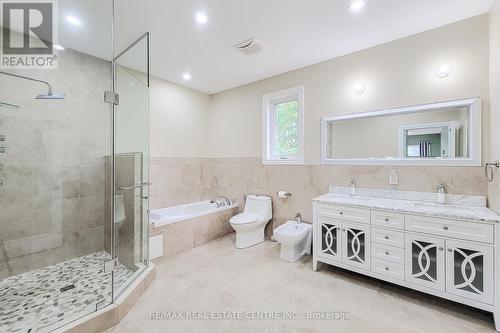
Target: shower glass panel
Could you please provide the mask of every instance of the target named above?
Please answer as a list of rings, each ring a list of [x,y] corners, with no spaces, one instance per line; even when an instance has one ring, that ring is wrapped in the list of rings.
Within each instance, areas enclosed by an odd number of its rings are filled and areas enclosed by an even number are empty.
[[[115,297],[135,279],[148,265],[148,247],[149,171],[149,49],[149,34],[145,34],[114,59],[114,90],[119,96],[119,104],[115,106],[114,116],[115,130],[114,134],[115,142],[114,167],[114,236],[114,254],[120,264],[125,267],[126,271],[114,270],[114,283]]]
[[[113,8],[111,0],[60,0],[55,3],[58,7],[59,44],[65,48],[57,53],[58,67],[51,69],[0,69],[16,76],[0,74],[0,332],[42,332],[50,331],[98,310],[112,302],[112,273],[104,272],[104,261],[112,259],[112,201],[107,188],[111,181],[112,131],[112,106],[103,100],[103,91],[112,89],[112,22]],[[68,15],[77,15],[82,24],[79,28],[64,19]],[[22,33],[9,30],[12,40],[23,40]],[[47,85],[40,81],[48,82],[59,99],[54,99]]]

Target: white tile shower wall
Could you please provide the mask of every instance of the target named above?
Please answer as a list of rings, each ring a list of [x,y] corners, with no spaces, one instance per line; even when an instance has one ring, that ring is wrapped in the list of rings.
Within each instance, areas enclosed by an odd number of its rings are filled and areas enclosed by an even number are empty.
[[[37,252],[25,241],[26,247],[19,250],[20,257],[13,254],[6,256],[4,251],[0,251],[0,278],[57,263],[64,260],[104,250],[104,232],[105,212],[108,206],[105,199],[105,156],[110,154],[110,119],[109,106],[102,101],[102,93],[110,87],[110,66],[108,62],[68,49],[59,53],[59,68],[55,70],[34,70],[18,72],[25,75],[49,81],[57,92],[66,92],[65,100],[35,100],[36,95],[47,90],[42,84],[4,76],[0,78],[0,101],[20,105],[19,110],[0,108],[0,134],[5,135],[6,154],[0,154],[0,162],[3,167],[0,171],[0,176],[4,181],[4,186],[0,188],[0,244],[11,241],[18,245],[22,239],[35,239],[39,236],[48,234],[62,237],[62,244],[55,242],[37,248],[50,248]]]

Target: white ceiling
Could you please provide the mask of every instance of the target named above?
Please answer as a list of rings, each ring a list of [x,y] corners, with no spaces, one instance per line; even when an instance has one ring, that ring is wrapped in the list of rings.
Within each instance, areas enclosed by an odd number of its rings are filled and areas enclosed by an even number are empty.
[[[133,0],[116,0],[115,52],[122,50],[136,38],[148,30],[151,34],[151,75],[207,93],[215,93],[373,46],[488,12],[494,0],[369,0],[362,12],[354,13],[348,9],[349,0]],[[71,10],[82,17],[82,26],[69,32],[62,27],[61,43],[87,53],[109,58],[109,2],[100,0],[61,0],[62,17]],[[254,36],[270,48],[261,53],[250,57],[233,50],[232,45]],[[208,16],[208,24],[201,26],[195,21],[195,13],[204,11]],[[191,73],[192,77],[188,82],[181,77],[185,71]],[[87,8],[80,8],[82,3],[86,3]]]

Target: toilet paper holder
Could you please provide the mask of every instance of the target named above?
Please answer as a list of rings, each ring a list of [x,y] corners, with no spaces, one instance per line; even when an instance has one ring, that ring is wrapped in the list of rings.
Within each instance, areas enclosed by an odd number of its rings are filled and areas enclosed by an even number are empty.
[[[292,194],[291,192],[283,191],[279,191],[275,194],[279,197],[278,198],[286,199],[293,195]]]

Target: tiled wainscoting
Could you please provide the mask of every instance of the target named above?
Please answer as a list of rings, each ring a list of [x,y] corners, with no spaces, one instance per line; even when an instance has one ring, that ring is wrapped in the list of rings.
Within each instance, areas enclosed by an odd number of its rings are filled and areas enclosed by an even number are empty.
[[[310,165],[298,166],[262,165],[261,157],[223,158],[182,158],[152,157],[151,162],[151,180],[153,184],[151,191],[151,205],[152,209],[196,201],[210,199],[218,195],[224,195],[243,203],[245,194],[265,194],[273,197],[273,217],[277,226],[294,217],[296,213],[301,212],[305,221],[312,222],[312,198],[327,192],[329,185],[347,185],[354,176],[359,187],[406,190],[426,192],[435,192],[437,185],[441,179],[446,183],[448,192],[454,194],[487,195],[488,187],[482,167],[395,167],[373,166],[332,166]],[[394,168],[399,174],[400,184],[396,186],[389,186],[389,172]],[[290,191],[293,195],[287,200],[278,199],[276,194],[280,190]],[[241,204],[240,211],[245,206]]]
[[[224,236],[234,231],[228,221],[230,218],[238,213],[238,207],[235,208],[185,220],[159,227],[150,226],[150,237],[163,235],[163,251],[164,257],[170,257],[174,255],[194,248]]]

